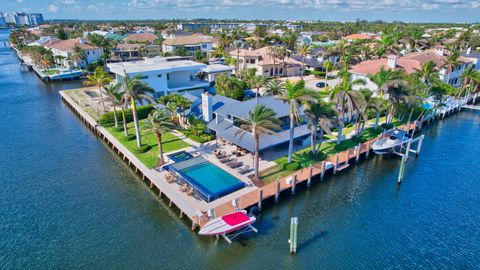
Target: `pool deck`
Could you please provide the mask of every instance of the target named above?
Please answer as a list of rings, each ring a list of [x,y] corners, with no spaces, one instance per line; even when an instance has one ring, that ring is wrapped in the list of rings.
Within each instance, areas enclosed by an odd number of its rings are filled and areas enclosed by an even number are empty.
[[[81,119],[81,120],[123,159],[152,191],[160,197],[165,196],[169,206],[175,205],[179,210],[180,217],[187,216],[192,222],[192,230],[206,223],[209,219],[207,212],[211,212],[215,216],[221,216],[236,211],[233,205],[234,200],[238,209],[245,209],[255,205],[261,210],[263,200],[273,197],[278,201],[282,192],[289,190],[294,194],[297,185],[307,182],[307,186],[313,183],[313,178],[322,179],[327,171],[334,171],[335,173],[347,168],[361,157],[368,158],[373,143],[383,135],[358,145],[355,149],[349,149],[332,156],[307,168],[294,172],[289,176],[280,178],[276,181],[262,186],[256,186],[246,175],[242,175],[218,161],[213,153],[215,143],[209,143],[201,145],[195,145],[191,147],[168,153],[183,151],[199,154],[217,166],[230,173],[242,181],[248,184],[248,186],[209,203],[181,192],[177,183],[168,183],[165,176],[167,172],[149,169],[137,158],[131,153],[104,128],[98,124],[92,116],[87,113],[64,91],[59,91],[62,99]],[[423,124],[416,122],[397,127],[406,131],[415,130]],[[334,163],[334,168],[324,169],[327,161]],[[460,106],[452,109],[448,114],[454,113],[460,110]],[[262,166],[269,166],[265,162]],[[248,155],[246,158],[251,159]]]

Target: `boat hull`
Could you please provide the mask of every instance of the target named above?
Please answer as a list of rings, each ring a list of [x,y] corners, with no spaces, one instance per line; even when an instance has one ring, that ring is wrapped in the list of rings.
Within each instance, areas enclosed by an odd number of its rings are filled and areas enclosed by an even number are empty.
[[[208,222],[200,229],[199,234],[202,235],[221,235],[233,232],[252,224],[256,221],[256,218],[252,216],[247,216],[245,211],[239,211],[231,214],[216,218]]]

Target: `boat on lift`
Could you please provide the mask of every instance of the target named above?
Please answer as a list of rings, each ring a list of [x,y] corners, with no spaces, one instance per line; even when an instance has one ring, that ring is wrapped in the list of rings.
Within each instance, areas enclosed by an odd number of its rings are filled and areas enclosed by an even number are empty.
[[[219,236],[219,235],[225,238],[228,242],[232,242],[229,240],[236,236],[247,231],[251,231],[258,232],[252,225],[257,219],[253,216],[249,216],[245,210],[237,211],[233,213],[212,219],[202,226],[199,232],[200,235]],[[230,233],[236,233],[232,238],[226,235]]]
[[[398,152],[404,143],[411,139],[411,135],[406,132],[402,130],[395,128],[385,133],[386,137],[376,141],[372,146],[372,149],[375,153],[380,155],[387,154],[397,151]]]

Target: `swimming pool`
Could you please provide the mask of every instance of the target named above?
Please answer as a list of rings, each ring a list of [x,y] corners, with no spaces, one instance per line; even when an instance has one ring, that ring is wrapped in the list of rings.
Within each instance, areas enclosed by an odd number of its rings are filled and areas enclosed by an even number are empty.
[[[229,173],[218,167],[202,157],[195,157],[169,166],[168,169],[181,177],[181,178],[194,187],[205,201],[209,202],[231,193],[244,187],[245,187],[245,183]]]
[[[187,160],[192,158],[193,156],[189,153],[185,151],[181,151],[179,152],[167,155],[168,158],[172,160],[172,161],[176,163],[179,162]]]

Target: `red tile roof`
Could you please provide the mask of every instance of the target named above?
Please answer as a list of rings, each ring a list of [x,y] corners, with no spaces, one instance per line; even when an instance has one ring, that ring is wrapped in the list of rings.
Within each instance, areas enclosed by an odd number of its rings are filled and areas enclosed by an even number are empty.
[[[52,44],[46,45],[46,47],[63,51],[73,51],[74,46],[77,46],[84,50],[89,50],[98,49],[100,48],[86,43],[82,43],[80,39],[76,38],[78,39],[70,39],[57,42]]]
[[[139,42],[152,42],[159,38],[156,35],[147,33],[141,33],[139,34],[132,34],[128,36],[123,40],[126,42],[130,41]]]
[[[374,38],[366,34],[353,34],[351,35],[350,35],[343,37],[343,39],[352,40],[359,40],[372,39]]]

